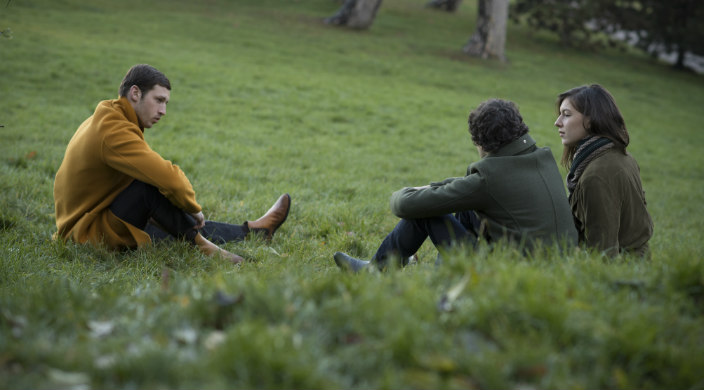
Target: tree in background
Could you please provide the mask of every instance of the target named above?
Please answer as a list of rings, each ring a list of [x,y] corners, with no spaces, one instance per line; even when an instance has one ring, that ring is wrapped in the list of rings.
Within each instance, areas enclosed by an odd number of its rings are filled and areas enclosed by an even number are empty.
[[[605,3],[611,3],[611,0],[515,0],[511,6],[512,19],[517,22],[524,22],[536,30],[546,30],[555,33],[563,45],[577,47],[586,47],[592,39],[593,31],[587,27],[587,21],[594,21],[599,22],[602,18],[597,16],[601,10],[606,8]]]
[[[0,31],[0,38],[8,38],[8,39],[12,38],[12,34],[10,28],[6,28],[5,30]],[[10,3],[11,0],[8,0],[6,6],[6,8],[9,7]]]
[[[382,0],[345,0],[339,10],[332,16],[326,19],[324,23],[345,26],[358,29],[366,29],[370,27],[374,20],[376,13],[382,2]]]
[[[477,26],[474,33],[462,50],[469,55],[485,59],[497,59],[501,61],[506,61],[505,52],[506,31],[508,16],[509,0],[478,0],[478,7]],[[377,11],[383,0],[346,0],[333,16],[325,19],[325,23],[360,29],[366,29],[370,27],[374,20]],[[454,11],[461,0],[434,0],[427,4],[435,3],[439,7],[446,7],[445,9]]]
[[[517,0],[512,4],[511,13],[513,19],[518,22],[525,22],[535,29],[551,31],[558,35],[561,43],[570,46],[584,48],[598,48],[606,44],[615,45],[620,40],[625,39],[630,44],[656,55],[662,53],[677,53],[677,58],[673,66],[684,69],[684,59],[686,53],[704,54],[704,22],[704,0],[621,0],[616,2],[609,0]]]
[[[439,9],[444,10],[448,12],[452,12],[456,11],[460,4],[462,0],[430,0],[426,5],[427,7]]]
[[[653,54],[663,53],[676,53],[675,68],[685,69],[684,61],[686,52],[704,55],[704,0],[643,0],[627,2],[630,6],[624,13],[624,17],[618,21],[622,29],[635,32],[638,36],[636,46]]]
[[[505,61],[505,46],[507,25],[509,4],[509,0],[478,0],[477,25],[474,33],[463,48],[463,52],[469,55],[486,59],[497,59],[501,61]]]

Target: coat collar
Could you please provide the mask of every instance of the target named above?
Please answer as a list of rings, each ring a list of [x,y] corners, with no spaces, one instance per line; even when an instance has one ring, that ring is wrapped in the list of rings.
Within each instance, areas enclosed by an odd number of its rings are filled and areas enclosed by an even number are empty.
[[[138,126],[143,133],[144,129],[138,118],[136,113],[132,105],[127,98],[123,96],[113,102],[121,109],[127,119]]]
[[[511,156],[520,154],[526,150],[536,145],[536,141],[528,134],[526,134],[511,142],[497,150],[493,152],[488,154],[487,157],[507,156]]]

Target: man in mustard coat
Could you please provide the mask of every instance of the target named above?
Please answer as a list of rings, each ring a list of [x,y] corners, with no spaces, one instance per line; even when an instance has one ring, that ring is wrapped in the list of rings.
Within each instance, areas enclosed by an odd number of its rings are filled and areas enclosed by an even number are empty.
[[[62,163],[55,177],[54,192],[57,231],[54,238],[106,246],[113,249],[134,248],[169,236],[189,241],[209,256],[219,255],[236,263],[243,262],[242,257],[219,248],[213,241],[220,243],[243,239],[252,231],[261,231],[268,240],[287,218],[290,206],[290,195],[283,194],[266,214],[257,220],[238,225],[206,221],[191,184],[181,169],[152,150],[144,138],[144,129],[153,127],[165,114],[171,88],[168,77],[148,64],[134,65],[127,73],[119,87],[119,99],[100,102],[93,115],[84,121],[70,140]]]

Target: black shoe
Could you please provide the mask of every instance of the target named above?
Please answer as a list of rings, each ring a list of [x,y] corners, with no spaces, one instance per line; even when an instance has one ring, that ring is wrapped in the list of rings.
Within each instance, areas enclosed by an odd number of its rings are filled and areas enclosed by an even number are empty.
[[[354,258],[344,253],[340,252],[336,252],[334,255],[334,259],[337,266],[343,270],[348,270],[356,273],[360,271],[369,265],[370,261],[365,261]]]

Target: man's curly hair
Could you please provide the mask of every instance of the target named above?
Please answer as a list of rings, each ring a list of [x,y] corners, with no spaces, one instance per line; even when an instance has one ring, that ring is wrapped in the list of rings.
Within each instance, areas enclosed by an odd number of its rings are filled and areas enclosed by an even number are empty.
[[[468,121],[469,125],[469,131],[474,144],[481,147],[485,152],[490,153],[495,151],[516,139],[526,134],[529,130],[526,124],[524,123],[517,106],[513,102],[499,99],[490,99],[480,104],[475,110],[470,113]]]

